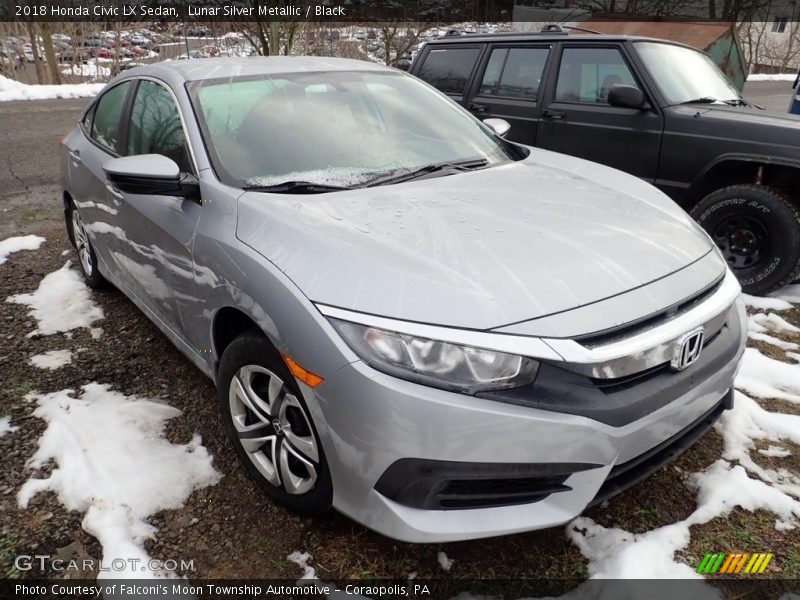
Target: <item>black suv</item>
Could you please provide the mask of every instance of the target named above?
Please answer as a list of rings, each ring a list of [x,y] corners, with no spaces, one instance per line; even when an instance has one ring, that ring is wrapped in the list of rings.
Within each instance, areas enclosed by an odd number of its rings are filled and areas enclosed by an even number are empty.
[[[411,65],[410,72],[438,88],[480,118],[505,118],[512,126],[507,138],[517,142],[576,156],[624,170],[656,185],[692,214],[715,241],[747,293],[765,293],[795,279],[800,271],[800,219],[797,202],[800,191],[800,118],[767,113],[745,100],[708,55],[687,46],[658,39],[602,35],[568,35],[564,32],[449,36],[427,43]]]

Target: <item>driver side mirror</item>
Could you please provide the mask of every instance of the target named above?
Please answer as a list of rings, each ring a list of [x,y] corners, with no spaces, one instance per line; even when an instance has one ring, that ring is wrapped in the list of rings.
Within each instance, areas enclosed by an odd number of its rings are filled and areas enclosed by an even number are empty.
[[[483,120],[483,123],[495,132],[498,136],[502,138],[506,136],[509,131],[511,126],[506,120],[498,118],[488,118]]]
[[[177,163],[171,159],[159,154],[145,154],[112,159],[102,166],[109,182],[114,185],[122,192],[134,194],[173,196],[188,198],[200,198],[200,188],[198,179],[190,173],[181,172]]]
[[[609,105],[618,107],[639,109],[640,110],[645,108],[646,101],[644,93],[639,87],[620,84],[615,84],[610,89],[607,100]]]

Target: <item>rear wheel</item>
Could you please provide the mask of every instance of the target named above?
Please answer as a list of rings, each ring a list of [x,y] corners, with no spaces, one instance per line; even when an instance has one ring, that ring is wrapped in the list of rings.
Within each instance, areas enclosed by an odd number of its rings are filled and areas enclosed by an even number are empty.
[[[223,353],[217,377],[218,401],[225,423],[226,431],[247,471],[260,487],[276,502],[300,514],[313,515],[324,513],[330,508],[332,499],[332,483],[324,452],[310,414],[298,386],[274,348],[264,336],[256,332],[247,332],[234,340]]]
[[[691,214],[708,233],[717,245],[729,266],[739,279],[745,292],[751,294],[764,294],[794,280],[800,272],[800,217],[795,207],[783,195],[765,186],[751,185],[734,185],[716,191],[706,197],[692,209]]]
[[[107,282],[103,276],[99,273],[97,266],[97,258],[93,247],[90,240],[84,223],[77,208],[71,202],[67,211],[67,221],[71,240],[75,247],[78,254],[80,268],[88,286],[94,288],[101,288],[106,286]]]

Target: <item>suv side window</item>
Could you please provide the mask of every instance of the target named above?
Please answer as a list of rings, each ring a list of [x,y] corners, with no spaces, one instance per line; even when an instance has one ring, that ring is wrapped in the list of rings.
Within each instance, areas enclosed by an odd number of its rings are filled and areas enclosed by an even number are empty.
[[[90,136],[99,144],[115,152],[118,139],[120,121],[131,82],[126,81],[108,90],[97,102],[94,111]]]
[[[607,104],[608,93],[613,85],[620,84],[638,86],[619,49],[615,48],[563,48],[556,89],[555,100],[565,102],[577,102],[595,104]]]
[[[127,155],[160,154],[174,160],[184,172],[190,170],[185,136],[178,109],[169,91],[160,84],[143,79],[139,84],[133,104],[130,120],[127,141]]]
[[[542,76],[549,51],[549,48],[519,48],[503,49],[499,48],[493,50],[488,62],[479,92],[483,96],[493,96],[519,98],[536,101]]]
[[[426,58],[418,74],[419,78],[427,82],[446,94],[457,95],[463,95],[466,86],[481,50],[481,47],[461,47],[461,48],[431,49]]]

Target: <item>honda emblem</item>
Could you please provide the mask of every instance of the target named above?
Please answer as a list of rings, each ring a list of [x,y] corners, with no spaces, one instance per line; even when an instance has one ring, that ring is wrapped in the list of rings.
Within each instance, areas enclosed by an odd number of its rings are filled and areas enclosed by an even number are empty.
[[[700,327],[683,335],[677,340],[674,354],[670,364],[672,368],[677,371],[684,370],[699,359],[702,352],[704,340],[704,328]]]

